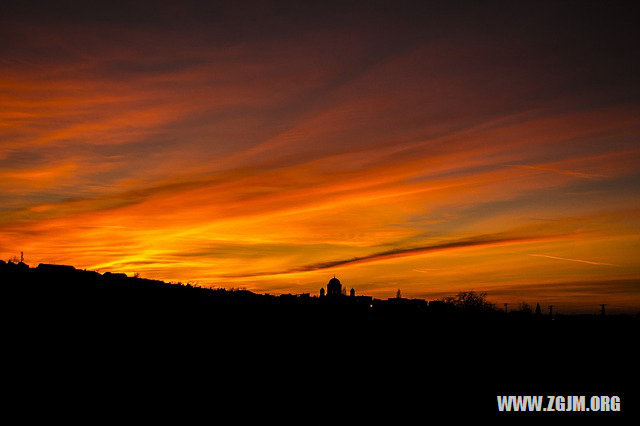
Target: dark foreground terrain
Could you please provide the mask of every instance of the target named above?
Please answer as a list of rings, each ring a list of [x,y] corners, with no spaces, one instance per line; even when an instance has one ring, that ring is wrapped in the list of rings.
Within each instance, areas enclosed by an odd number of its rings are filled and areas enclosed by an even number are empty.
[[[291,296],[274,297],[243,291],[212,290],[57,266],[30,268],[26,265],[1,263],[2,307],[5,335],[5,382],[11,396],[10,404],[26,418],[53,419],[91,423],[103,421],[243,424],[287,420],[302,424],[339,423],[427,424],[442,418],[513,420],[523,413],[497,413],[496,395],[587,395],[619,395],[622,401],[620,413],[529,413],[539,421],[556,420],[574,422],[593,416],[608,421],[637,414],[640,402],[636,392],[638,318],[633,316],[571,316],[557,317],[511,314],[437,303],[429,305],[405,299],[378,301],[367,298]]]

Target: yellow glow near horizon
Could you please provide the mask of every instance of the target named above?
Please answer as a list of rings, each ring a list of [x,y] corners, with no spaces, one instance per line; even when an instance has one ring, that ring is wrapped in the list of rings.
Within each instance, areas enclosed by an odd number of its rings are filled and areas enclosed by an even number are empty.
[[[157,28],[141,35],[135,28],[115,29],[106,26],[102,31],[131,42],[116,45],[84,28],[76,30],[87,38],[86,52],[70,49],[67,56],[37,56],[4,62],[0,77],[0,256],[5,259],[24,251],[27,263],[60,263],[88,269],[137,273],[144,277],[278,293],[317,292],[334,273],[357,292],[388,298],[400,287],[404,296],[433,298],[469,289],[487,292],[495,303],[546,302],[576,310],[597,311],[597,303],[610,303],[610,311],[640,308],[640,144],[640,108],[598,87],[580,86],[568,70],[558,70],[540,54],[533,63],[506,60],[490,41],[461,44],[454,36],[432,39],[385,54],[377,47],[384,38],[365,28],[353,38],[351,29],[320,29],[292,38],[246,40],[214,46],[192,43],[193,34],[168,36]],[[55,43],[35,29],[20,42],[39,51]],[[518,52],[519,46],[503,40],[505,52]],[[550,94],[545,85],[570,88],[576,87]],[[148,49],[147,36],[162,41]]]

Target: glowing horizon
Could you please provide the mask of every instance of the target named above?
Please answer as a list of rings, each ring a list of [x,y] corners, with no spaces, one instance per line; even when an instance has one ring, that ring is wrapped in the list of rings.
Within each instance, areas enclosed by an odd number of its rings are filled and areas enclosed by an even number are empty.
[[[27,263],[61,263],[92,270],[137,273],[144,277],[274,293],[317,292],[335,272],[347,287],[378,297],[392,297],[399,287],[404,296],[434,298],[464,290],[487,291],[493,303],[551,303],[567,311],[596,312],[601,302],[612,312],[640,310],[640,111],[637,69],[628,46],[633,44],[625,26],[595,30],[578,20],[572,24],[530,11],[477,10],[474,21],[442,10],[415,12],[373,7],[366,12],[338,7],[286,15],[265,5],[255,10],[227,6],[210,12],[193,5],[157,10],[151,18],[139,11],[77,12],[78,16],[45,9],[35,17],[17,8],[0,20],[6,45],[0,49],[0,257],[6,259],[24,252]]]

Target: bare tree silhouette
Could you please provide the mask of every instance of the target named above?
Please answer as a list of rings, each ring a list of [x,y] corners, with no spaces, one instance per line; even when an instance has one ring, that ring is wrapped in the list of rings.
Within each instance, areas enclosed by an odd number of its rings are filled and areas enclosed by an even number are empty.
[[[458,295],[444,298],[445,303],[451,304],[461,309],[476,311],[490,311],[494,310],[494,305],[487,301],[485,292],[479,293],[472,291],[467,291],[456,294]]]

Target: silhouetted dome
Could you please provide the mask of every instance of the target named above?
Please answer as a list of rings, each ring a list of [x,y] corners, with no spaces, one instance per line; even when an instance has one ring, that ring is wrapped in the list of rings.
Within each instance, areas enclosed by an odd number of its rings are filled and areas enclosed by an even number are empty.
[[[327,286],[327,295],[330,296],[337,296],[341,295],[342,291],[342,285],[340,281],[334,276],[328,283]]]

